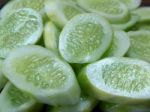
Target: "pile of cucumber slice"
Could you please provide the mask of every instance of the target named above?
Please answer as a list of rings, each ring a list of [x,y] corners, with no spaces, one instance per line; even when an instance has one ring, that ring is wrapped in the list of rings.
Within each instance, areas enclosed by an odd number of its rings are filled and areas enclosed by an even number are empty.
[[[10,0],[0,11],[0,112],[150,112],[150,61],[150,7],[140,7],[142,0]]]

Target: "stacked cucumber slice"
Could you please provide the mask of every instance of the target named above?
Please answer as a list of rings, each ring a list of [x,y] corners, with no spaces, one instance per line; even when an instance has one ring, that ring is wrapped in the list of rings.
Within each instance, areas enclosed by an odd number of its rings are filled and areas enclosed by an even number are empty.
[[[150,17],[149,15],[150,11],[150,7],[139,7],[141,3],[141,0],[31,0],[10,0],[0,11],[0,112],[95,112],[95,110],[99,112],[150,112],[149,104],[150,98]]]

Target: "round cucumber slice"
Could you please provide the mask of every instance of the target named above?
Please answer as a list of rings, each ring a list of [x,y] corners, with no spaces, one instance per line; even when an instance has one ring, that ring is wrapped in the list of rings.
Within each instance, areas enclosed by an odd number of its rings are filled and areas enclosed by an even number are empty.
[[[10,83],[7,83],[0,96],[0,112],[33,112],[34,109],[35,111],[35,107],[39,109],[38,110],[36,109],[37,111],[35,112],[39,112],[41,107],[42,107],[42,104],[38,104],[30,95],[21,91],[14,86]]]
[[[126,6],[126,5],[121,2],[117,0],[77,0],[78,4],[79,5],[85,9],[86,10],[90,12],[98,13],[99,14],[105,17],[112,23],[120,23],[128,21],[130,16],[129,17],[129,12],[127,7]]]
[[[131,45],[127,54],[129,57],[137,58],[140,59],[150,62],[150,57],[149,59],[150,55],[150,32],[148,31],[132,31],[134,32],[130,32],[128,33],[130,38],[131,44]]]
[[[95,106],[96,106],[97,102],[95,99],[88,96],[83,96],[79,99],[81,100],[75,105],[59,107],[54,107],[47,112],[91,112]]]
[[[19,48],[10,53],[8,57],[4,62],[3,71],[6,77],[17,87],[23,91],[25,91],[29,93],[35,97],[40,102],[52,105],[65,105],[74,104],[78,102],[80,97],[80,89],[78,84],[74,73],[72,69],[67,63],[63,61],[56,55],[52,52],[46,49],[39,46],[31,45],[27,46],[25,46],[21,48]]]
[[[0,61],[0,92],[1,90],[5,85],[7,81],[5,77],[3,76],[2,69],[3,60],[1,58]]]
[[[136,14],[131,14],[131,17],[129,21],[125,23],[119,24],[112,24],[112,25],[114,29],[123,30],[127,30],[133,26],[140,20],[140,16],[139,16]]]
[[[0,55],[1,58],[5,58],[13,48],[16,48],[21,46],[30,44],[34,44],[39,40],[42,33],[43,28],[41,16],[36,12],[34,10],[27,8],[23,8],[25,9],[20,9],[16,10],[7,16],[0,20]]]
[[[58,48],[59,34],[60,34],[58,29],[54,23],[52,22],[47,22],[44,29],[44,39],[45,47],[56,52],[58,52]]]
[[[148,7],[141,7],[137,9],[132,11],[134,13],[140,16],[140,21],[149,21],[150,19],[150,14],[149,16],[150,12],[150,8]]]
[[[110,102],[123,104],[127,103],[136,103],[146,101],[150,99],[149,91],[150,93],[150,64],[146,62],[139,60],[127,58],[120,57],[114,57],[112,58],[107,58],[88,65],[81,71],[78,77],[81,86],[85,92],[101,100]]]
[[[64,59],[71,63],[89,63],[98,60],[103,54],[106,51],[110,44],[112,39],[112,30],[109,24],[105,19],[100,16],[96,14],[82,14],[75,17],[68,22],[61,33],[59,39],[59,50],[61,54]]]
[[[130,10],[136,9],[137,8],[141,5],[142,1],[143,0],[120,0],[120,1],[125,3],[128,7]]]
[[[130,46],[130,42],[129,37],[126,32],[118,30],[115,30],[114,32],[114,36],[111,44],[109,49],[108,49],[104,55],[106,57],[112,57],[110,56],[121,57],[125,55],[125,54],[128,50]]]
[[[49,18],[56,24],[62,28],[69,20],[75,16],[84,12],[81,8],[78,7],[74,4],[69,3],[71,2],[66,2],[59,0],[49,0],[51,1],[47,1],[45,4],[45,10]]]
[[[22,8],[31,8],[35,10],[41,14],[43,15],[44,13],[44,4],[45,0],[31,0],[33,1],[29,0],[12,0],[6,4],[2,9],[0,12],[0,17],[2,18],[10,13],[14,10]]]

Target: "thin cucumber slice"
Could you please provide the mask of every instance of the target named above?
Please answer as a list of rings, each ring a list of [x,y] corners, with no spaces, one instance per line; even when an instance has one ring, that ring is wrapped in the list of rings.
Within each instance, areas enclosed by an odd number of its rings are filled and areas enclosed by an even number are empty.
[[[2,69],[3,60],[1,58],[0,61],[0,92],[1,90],[5,85],[7,81],[7,79],[3,76]]]
[[[45,4],[45,10],[49,18],[56,24],[62,28],[69,20],[75,16],[84,12],[83,10],[78,7],[74,4],[69,3],[71,2],[66,2],[59,0],[49,0],[51,1],[47,1]]]
[[[41,14],[44,15],[44,4],[45,0],[31,0],[33,1],[29,0],[12,0],[6,4],[2,9],[0,12],[0,17],[2,18],[7,15],[13,11],[17,9],[24,8],[33,8],[31,9],[35,10]]]
[[[98,60],[104,53],[108,48],[111,42],[112,38],[112,30],[109,24],[105,19],[100,16],[96,14],[82,14],[75,17],[68,22],[61,33],[59,39],[59,49],[60,53],[64,59],[71,63],[89,63]]]
[[[130,10],[136,9],[137,8],[141,5],[142,1],[143,0],[120,0],[120,1],[125,3],[128,7]]]
[[[121,2],[117,0],[77,0],[78,4],[79,5],[85,9],[86,10],[90,12],[98,13],[99,14],[105,17],[112,23],[120,23],[128,21],[130,16],[129,17],[129,12],[127,7],[126,6],[126,5]]]
[[[88,96],[82,96],[80,99],[79,103],[78,103],[75,105],[59,107],[54,107],[47,112],[91,112],[97,103],[96,99],[92,98]]]
[[[150,100],[150,94],[149,96],[150,88],[150,64],[146,62],[139,60],[127,58],[119,57],[115,57],[111,58],[107,58],[88,65],[81,71],[78,77],[78,79],[80,83],[80,85],[85,92],[101,100],[110,102],[124,104],[137,103]]]
[[[104,55],[106,57],[112,57],[110,56],[121,57],[125,55],[125,54],[128,50],[130,46],[130,42],[129,37],[126,32],[119,30],[115,30],[114,32],[114,36],[111,44],[109,49],[108,49]]]
[[[131,28],[132,31],[140,31],[138,30],[143,31],[150,31],[150,19],[149,21],[145,21],[141,22],[143,21],[137,23],[137,24],[132,27]]]
[[[42,23],[42,19],[40,15],[35,11],[31,9],[27,8],[23,8],[25,9],[20,9],[16,10],[10,14],[11,15],[6,16],[0,20],[0,55],[1,58],[5,58],[13,48],[17,48],[21,46],[30,44],[34,44],[39,40],[42,33],[43,27]]]
[[[140,16],[140,18],[141,16],[140,21],[149,21],[150,19],[150,7],[141,7],[137,9],[132,11],[132,13],[134,13]]]
[[[131,17],[129,21],[125,23],[119,24],[112,24],[112,25],[114,29],[123,30],[127,30],[133,26],[140,20],[140,16],[139,16],[136,14],[131,14]]]
[[[74,104],[78,102],[80,97],[80,89],[78,84],[74,73],[72,69],[66,62],[62,61],[59,57],[49,50],[46,49],[39,46],[31,45],[27,46],[25,46],[21,48],[19,48],[10,53],[9,57],[4,61],[3,70],[3,71],[5,75],[14,85],[20,89],[29,93],[35,97],[40,102],[52,105],[65,105]]]
[[[150,62],[150,57],[149,59],[150,55],[150,32],[148,31],[132,31],[134,32],[129,32],[128,34],[130,38],[131,44],[131,45],[127,54],[129,57],[141,59],[146,61]]]
[[[42,104],[38,104],[30,95],[21,91],[14,86],[12,84],[8,82],[2,92],[0,96],[0,112],[32,112],[36,111],[34,112],[39,112],[42,106]]]
[[[116,104],[105,102],[101,102],[99,108],[100,106],[100,109],[104,112],[149,112],[150,108],[150,107],[149,107],[142,105],[138,105],[140,104],[136,105],[124,105]]]
[[[44,41],[45,47],[56,52],[58,52],[58,48],[59,34],[60,34],[58,29],[54,23],[52,22],[47,22],[44,29]]]

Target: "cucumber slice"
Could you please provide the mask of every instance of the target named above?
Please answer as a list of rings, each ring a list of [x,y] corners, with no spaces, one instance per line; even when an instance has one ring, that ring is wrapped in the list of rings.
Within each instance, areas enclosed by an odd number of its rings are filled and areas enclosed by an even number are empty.
[[[112,24],[112,25],[114,29],[123,30],[127,30],[133,26],[140,20],[140,16],[139,16],[136,14],[131,14],[131,17],[129,21],[125,23],[119,24]]]
[[[140,31],[138,30],[143,31],[150,31],[150,19],[149,21],[145,21],[141,22],[143,21],[139,22],[130,29],[133,31]]]
[[[140,18],[141,16],[140,21],[149,21],[150,19],[150,8],[148,7],[141,7],[137,9],[132,11],[132,13],[134,13],[140,16]]]
[[[3,60],[1,58],[0,61],[0,90],[4,87],[7,81],[5,77],[3,76],[2,69]]]
[[[20,89],[29,93],[35,97],[40,102],[52,105],[65,105],[74,104],[78,102],[80,97],[80,89],[78,84],[74,73],[72,69],[67,63],[63,61],[56,55],[52,52],[46,49],[39,46],[31,45],[27,46],[25,46],[21,48],[19,48],[10,53],[8,57],[4,62],[3,71],[5,75],[14,85]]]
[[[109,49],[108,49],[104,55],[106,57],[112,57],[110,56],[121,57],[125,55],[125,54],[128,50],[130,46],[130,42],[129,37],[126,32],[118,30],[115,30],[114,32],[114,36],[111,44]]]
[[[97,60],[102,56],[109,46],[111,42],[112,38],[112,30],[109,24],[105,19],[100,16],[96,14],[82,14],[75,17],[68,22],[61,33],[59,39],[59,50],[61,54],[64,59],[71,63],[89,63]]]
[[[31,96],[26,93],[23,92],[18,89],[10,83],[7,83],[0,96],[0,112],[32,112],[34,111],[39,112],[42,106],[42,104],[38,104]]]
[[[60,34],[58,29],[54,23],[52,22],[47,22],[44,29],[44,39],[45,47],[56,52],[58,52],[58,48],[59,34]]]
[[[119,57],[121,58],[114,57],[112,58],[107,58],[88,65],[81,71],[78,77],[78,79],[80,83],[80,85],[84,91],[92,96],[93,96],[100,100],[116,103],[124,104],[137,103],[150,100],[150,93],[149,95],[150,89],[150,64],[146,62],[139,60],[127,58]]]
[[[0,17],[2,18],[7,15],[13,11],[17,9],[24,8],[31,8],[35,10],[41,14],[44,15],[44,4],[45,0],[31,0],[33,1],[29,0],[12,0],[6,4],[2,9],[0,12]]]
[[[137,8],[141,5],[142,1],[143,0],[120,0],[120,1],[125,3],[128,7],[130,10],[136,9]]]
[[[25,9],[19,9],[13,12],[9,15],[4,17],[4,18],[0,20],[0,55],[1,58],[5,58],[13,48],[17,48],[21,46],[30,44],[34,44],[39,40],[42,33],[42,21],[41,17],[38,13],[33,10],[28,8],[23,8]]]
[[[120,23],[128,21],[130,16],[129,17],[129,12],[127,7],[126,6],[126,5],[121,2],[117,0],[77,0],[78,4],[79,5],[85,9],[86,10],[90,12],[98,13],[99,14],[105,17],[112,23]]]
[[[54,107],[47,112],[91,112],[97,103],[97,101],[93,98],[87,96],[83,96],[80,98],[80,102],[78,104],[69,106],[58,107]]]
[[[69,3],[71,2],[66,2],[59,0],[49,0],[51,1],[47,1],[45,4],[45,10],[49,18],[56,24],[62,28],[69,20],[75,16],[84,12],[83,10],[78,7],[74,4]]]
[[[132,31],[134,32],[130,32],[128,33],[130,38],[131,44],[131,45],[127,54],[129,57],[141,59],[146,61],[150,62],[150,57],[149,59],[150,55],[150,32],[148,31]]]

